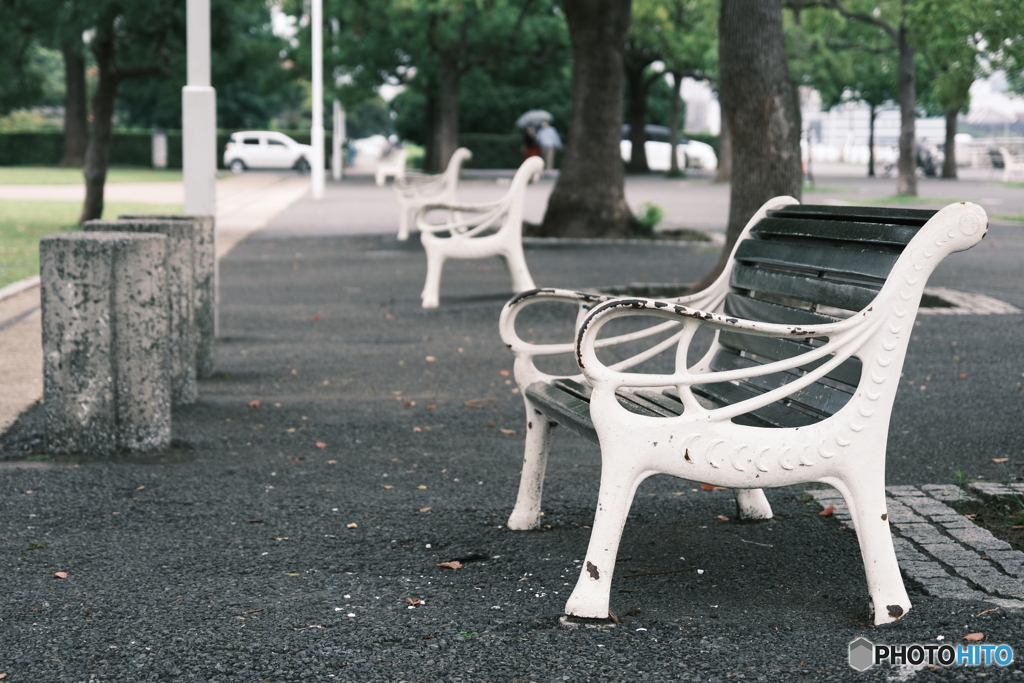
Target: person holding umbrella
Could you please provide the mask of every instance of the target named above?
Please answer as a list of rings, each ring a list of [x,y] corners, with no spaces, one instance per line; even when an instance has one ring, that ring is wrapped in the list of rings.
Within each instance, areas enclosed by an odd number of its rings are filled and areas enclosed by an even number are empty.
[[[540,147],[541,155],[545,163],[545,170],[550,171],[554,169],[554,158],[556,149],[560,149],[562,145],[560,137],[556,129],[547,121],[542,121],[540,130],[537,133],[537,140]]]

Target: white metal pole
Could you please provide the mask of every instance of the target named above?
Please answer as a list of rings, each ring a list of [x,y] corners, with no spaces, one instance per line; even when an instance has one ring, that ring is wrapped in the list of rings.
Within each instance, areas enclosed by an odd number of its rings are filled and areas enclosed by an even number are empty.
[[[332,146],[332,178],[336,181],[342,180],[343,170],[343,155],[342,145],[345,135],[345,130],[344,111],[339,100],[335,99],[333,103],[333,114],[332,121],[333,125]]]
[[[210,67],[210,0],[187,0],[187,84],[182,91],[183,117],[182,121],[183,147],[184,210],[186,214],[216,215],[216,92],[211,86]]]
[[[324,139],[323,116],[323,70],[322,23],[322,0],[312,0],[312,117],[311,140],[313,150],[311,163],[312,197],[316,199],[322,199],[324,191]]]

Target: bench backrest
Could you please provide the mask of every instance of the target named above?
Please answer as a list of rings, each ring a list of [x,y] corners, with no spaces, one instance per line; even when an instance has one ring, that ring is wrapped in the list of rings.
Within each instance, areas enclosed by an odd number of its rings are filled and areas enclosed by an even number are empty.
[[[769,211],[736,247],[724,313],[749,320],[783,324],[808,325],[830,323],[864,309],[874,300],[906,245],[936,212],[931,210],[792,205]],[[778,402],[734,419],[736,422],[765,427],[797,427],[815,423],[835,413],[851,399],[862,376],[861,360],[852,356],[817,382]],[[823,343],[817,339],[778,339],[723,331],[718,336],[719,348],[710,362],[713,370],[732,370],[798,356]],[[727,405],[779,387],[827,361],[827,357],[796,370],[752,378],[738,382],[695,386],[695,392],[717,405]]]

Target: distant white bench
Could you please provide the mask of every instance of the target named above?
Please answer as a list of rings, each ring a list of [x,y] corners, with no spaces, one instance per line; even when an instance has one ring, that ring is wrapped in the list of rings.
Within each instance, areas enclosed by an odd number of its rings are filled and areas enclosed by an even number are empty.
[[[979,206],[962,202],[937,211],[896,208],[805,206],[786,196],[769,200],[747,224],[721,276],[709,288],[694,295],[667,300],[611,296],[547,288],[521,294],[507,303],[499,320],[502,339],[516,356],[514,375],[525,400],[526,446],[518,497],[507,527],[517,530],[537,528],[552,426],[559,425],[600,445],[602,461],[600,488],[589,548],[565,613],[580,617],[607,619],[611,584],[620,539],[637,485],[656,472],[734,489],[740,518],[769,519],[773,512],[761,488],[816,482],[832,485],[842,493],[854,518],[876,624],[894,621],[911,608],[891,542],[884,486],[886,446],[890,415],[923,290],[931,272],[947,255],[976,245],[987,232],[987,215]],[[566,321],[579,321],[573,342],[533,344],[516,334],[516,317],[529,305],[569,303]],[[581,372],[575,375],[548,375],[534,361],[571,353]],[[693,343],[700,327],[714,331],[713,341]],[[688,359],[691,343],[703,356],[690,366]],[[615,331],[601,335],[606,324]]]
[[[393,178],[397,181],[405,177],[406,171],[406,167],[408,152],[405,148],[398,148],[382,159],[378,162],[375,173],[375,181],[378,186],[383,186],[389,177]]]
[[[422,206],[416,214],[416,226],[421,232],[421,241],[427,256],[427,277],[421,297],[424,309],[438,307],[441,272],[446,259],[474,259],[499,256],[505,260],[511,277],[513,291],[520,292],[535,288],[526,263],[522,245],[522,223],[526,188],[533,176],[544,168],[544,161],[539,157],[532,157],[523,162],[515,175],[505,196],[495,202],[472,204],[433,201]],[[431,222],[431,213],[445,215],[445,221],[438,223]]]
[[[473,156],[467,148],[458,148],[453,154],[444,173],[437,175],[431,175],[407,170],[401,177],[396,177],[393,186],[400,208],[400,220],[397,240],[402,241],[408,240],[410,214],[428,203],[439,204],[456,202],[455,195],[462,163]]]
[[[1002,178],[1002,182],[1010,182],[1013,175],[1019,173],[1024,179],[1024,157],[1016,157],[1005,147],[1000,147],[999,150],[1003,159],[1004,167]]]

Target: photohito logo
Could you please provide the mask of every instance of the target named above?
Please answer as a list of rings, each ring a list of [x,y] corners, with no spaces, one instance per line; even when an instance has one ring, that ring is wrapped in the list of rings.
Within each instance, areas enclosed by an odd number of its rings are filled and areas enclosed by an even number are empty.
[[[858,671],[864,671],[878,664],[899,665],[903,664],[918,665],[925,664],[947,666],[1007,666],[1014,662],[1013,647],[1004,644],[992,645],[973,644],[969,645],[933,644],[886,645],[874,644],[860,636],[849,644],[849,666]]]

